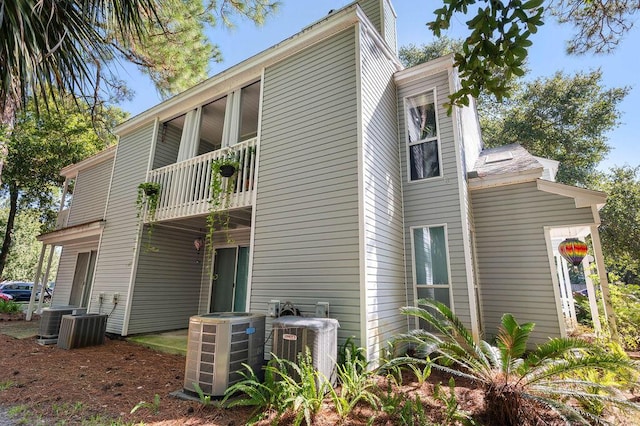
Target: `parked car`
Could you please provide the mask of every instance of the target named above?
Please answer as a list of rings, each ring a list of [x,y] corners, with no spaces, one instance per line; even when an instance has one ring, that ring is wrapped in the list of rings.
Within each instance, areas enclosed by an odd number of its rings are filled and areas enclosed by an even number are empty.
[[[29,301],[33,287],[33,283],[27,282],[8,282],[0,284],[0,293],[7,294],[12,296],[14,301]],[[36,300],[39,300],[39,291],[36,295]]]
[[[1,299],[5,301],[9,301],[13,300],[13,296],[9,294],[1,293],[0,294],[0,299]]]

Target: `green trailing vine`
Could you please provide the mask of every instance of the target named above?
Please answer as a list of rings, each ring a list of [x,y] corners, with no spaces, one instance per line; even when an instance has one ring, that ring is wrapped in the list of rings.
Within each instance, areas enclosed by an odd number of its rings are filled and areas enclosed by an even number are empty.
[[[227,242],[232,243],[233,241],[228,234],[230,220],[229,209],[232,194],[236,185],[237,173],[240,165],[236,158],[235,154],[231,154],[212,161],[211,168],[210,190],[211,194],[209,201],[209,213],[207,217],[207,233],[206,237],[207,255],[209,259],[213,253],[213,243],[214,237],[217,227],[225,233]],[[227,166],[231,166],[235,169],[230,177],[224,177],[220,172]]]
[[[149,219],[147,230],[147,241],[145,247],[145,251],[157,251],[159,250],[151,245],[151,240],[154,226],[156,219],[156,212],[158,206],[161,189],[160,183],[149,182],[145,182],[138,185],[138,189],[136,202],[137,210],[137,218],[142,218],[145,213]]]

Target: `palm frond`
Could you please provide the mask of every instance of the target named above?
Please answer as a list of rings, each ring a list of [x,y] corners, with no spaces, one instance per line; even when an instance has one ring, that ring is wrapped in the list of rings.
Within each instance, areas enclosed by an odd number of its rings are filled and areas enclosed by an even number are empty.
[[[497,345],[500,350],[500,357],[503,371],[508,375],[522,362],[517,360],[522,357],[527,348],[527,344],[530,334],[534,327],[534,323],[525,323],[520,326],[511,314],[507,313],[502,316],[501,325],[498,332]]]
[[[637,364],[631,361],[623,355],[607,353],[600,353],[596,354],[589,354],[578,356],[574,356],[548,363],[540,364],[535,368],[531,369],[527,374],[523,375],[523,379],[528,383],[533,384],[542,380],[547,380],[570,374],[577,371],[587,371],[592,369],[611,372],[615,374],[622,371],[634,372],[637,368]]]
[[[0,105],[4,106],[9,101],[19,104],[25,102],[28,96],[48,98],[55,95],[54,87],[63,92],[91,92],[97,83],[97,63],[114,58],[114,52],[105,39],[107,33],[115,29],[133,38],[143,38],[144,22],[154,16],[158,3],[153,0],[136,1],[130,0],[97,0],[91,1],[69,0],[26,0],[22,1],[3,2],[0,8],[0,91]]]
[[[592,421],[601,424],[609,424],[596,416],[585,410],[583,410],[565,403],[562,401],[538,395],[525,393],[522,397],[529,400],[534,401],[542,406],[546,407],[554,412],[564,420],[567,426],[578,424],[590,425]]]

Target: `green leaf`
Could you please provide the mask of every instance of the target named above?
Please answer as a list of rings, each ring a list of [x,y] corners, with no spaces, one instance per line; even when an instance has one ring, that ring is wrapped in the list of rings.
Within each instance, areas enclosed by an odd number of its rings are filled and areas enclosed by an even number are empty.
[[[532,9],[540,7],[544,2],[546,0],[530,0],[521,5],[524,10],[525,9]]]

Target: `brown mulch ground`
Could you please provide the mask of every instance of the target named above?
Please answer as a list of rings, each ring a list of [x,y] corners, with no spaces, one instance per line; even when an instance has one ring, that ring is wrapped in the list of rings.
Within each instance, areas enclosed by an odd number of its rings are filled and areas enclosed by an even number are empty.
[[[22,407],[23,411],[13,418],[22,424],[97,425],[128,425],[139,424],[163,426],[178,425],[194,425],[235,426],[244,425],[251,414],[252,408],[222,409],[176,398],[168,394],[182,389],[185,361],[184,356],[161,353],[126,341],[107,339],[105,345],[71,350],[63,350],[54,345],[44,346],[37,344],[35,338],[18,339],[2,333],[7,331],[34,326],[20,318],[0,314],[0,407]],[[408,396],[419,397],[432,424],[441,424],[444,418],[443,405],[432,398],[434,383],[443,382],[446,390],[448,378],[434,372],[425,383],[419,384],[411,373],[405,376],[400,387],[392,387],[399,401],[406,401]],[[326,399],[322,412],[314,419],[314,425],[366,425],[374,417],[373,425],[396,425],[398,417],[390,417],[387,413],[373,411],[367,407],[357,408],[346,421],[341,422],[330,403]],[[456,378],[456,396],[462,409],[470,413],[481,422],[482,398],[480,391]],[[142,401],[149,402],[133,414],[129,412]],[[384,378],[380,378],[381,394],[388,385]],[[157,409],[152,405],[156,394],[160,399]],[[280,424],[291,424],[292,417],[281,420]],[[554,424],[549,419],[542,424]],[[271,424],[268,419],[259,424]]]

